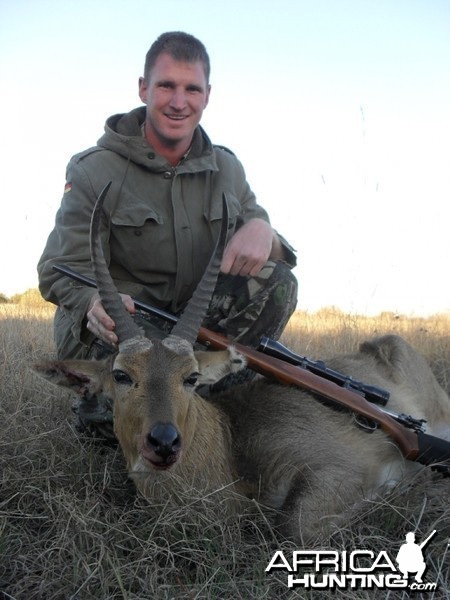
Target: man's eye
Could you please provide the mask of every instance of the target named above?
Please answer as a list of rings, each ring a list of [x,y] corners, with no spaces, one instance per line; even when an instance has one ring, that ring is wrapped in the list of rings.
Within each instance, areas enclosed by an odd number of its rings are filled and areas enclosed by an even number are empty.
[[[123,384],[131,384],[132,380],[128,374],[118,369],[114,369],[116,370],[113,370],[113,376],[116,383]]]

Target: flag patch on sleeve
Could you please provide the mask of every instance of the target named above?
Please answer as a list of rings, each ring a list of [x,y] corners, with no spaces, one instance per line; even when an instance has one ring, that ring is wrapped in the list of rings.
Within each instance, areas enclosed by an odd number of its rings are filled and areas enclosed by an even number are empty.
[[[64,194],[70,192],[72,188],[72,183],[70,182],[66,182],[64,189]]]

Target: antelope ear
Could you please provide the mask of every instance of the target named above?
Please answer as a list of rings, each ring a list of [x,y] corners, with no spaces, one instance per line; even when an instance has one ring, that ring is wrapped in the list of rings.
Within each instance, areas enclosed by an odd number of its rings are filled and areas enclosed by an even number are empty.
[[[227,350],[221,351],[198,351],[194,353],[199,366],[200,375],[198,379],[198,384],[211,384],[215,383],[228,374],[238,372],[246,367],[246,361],[243,355],[237,352],[233,346],[229,346]]]
[[[102,391],[105,371],[110,370],[109,359],[99,361],[78,360],[58,361],[49,361],[32,365],[32,370],[48,381],[57,386],[70,389],[81,396],[98,393]]]

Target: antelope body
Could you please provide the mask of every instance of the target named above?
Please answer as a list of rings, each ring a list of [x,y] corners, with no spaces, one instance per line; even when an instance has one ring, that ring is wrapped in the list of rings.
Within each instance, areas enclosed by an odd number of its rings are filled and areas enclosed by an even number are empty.
[[[209,494],[239,508],[242,498],[251,497],[276,510],[278,525],[283,533],[302,541],[312,538],[325,526],[338,522],[344,511],[361,498],[371,496],[387,483],[397,481],[411,468],[419,468],[419,464],[406,462],[394,442],[380,429],[369,434],[356,425],[353,415],[327,407],[305,391],[272,382],[262,377],[206,399],[195,393],[196,385],[213,382],[245,366],[245,361],[232,346],[224,352],[195,352],[193,348],[206,306],[194,317],[193,299],[179,322],[165,340],[152,341],[144,337],[124,308],[106,268],[98,235],[102,195],[94,212],[91,243],[94,270],[103,304],[115,322],[119,343],[118,353],[112,358],[101,361],[54,361],[36,365],[35,370],[53,383],[70,388],[81,396],[108,395],[113,402],[115,432],[126,459],[129,473],[139,490],[152,501],[160,495]],[[427,433],[450,439],[450,401],[422,357],[400,337],[386,336],[362,345],[357,353],[327,361],[330,367],[365,382],[385,389],[391,393],[388,408],[395,412],[411,414],[427,421]]]

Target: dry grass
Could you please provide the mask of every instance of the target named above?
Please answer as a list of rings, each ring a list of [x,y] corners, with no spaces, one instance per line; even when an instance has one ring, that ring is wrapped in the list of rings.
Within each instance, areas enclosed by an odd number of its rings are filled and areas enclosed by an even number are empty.
[[[52,307],[1,305],[0,310],[0,421],[1,425],[0,454],[2,473],[0,496],[0,596],[14,600],[191,599],[261,599],[274,600],[292,598],[409,598],[406,593],[381,591],[309,592],[287,590],[285,573],[265,574],[265,569],[275,550],[282,548],[287,555],[295,549],[291,542],[277,540],[268,520],[255,505],[237,520],[222,521],[205,501],[196,507],[152,506],[136,495],[127,479],[120,451],[80,439],[73,427],[69,397],[32,375],[27,365],[53,354],[51,331]],[[347,528],[336,531],[323,547],[336,550],[366,548],[376,553],[388,549],[394,556],[407,531],[416,530],[421,540],[434,528],[439,533],[427,548],[428,581],[439,582],[439,591],[422,597],[450,598],[447,590],[450,573],[450,550],[445,549],[450,533],[450,480],[421,474],[407,489],[396,488],[384,500],[363,502],[349,517]],[[387,313],[377,318],[354,317],[330,310],[314,314],[296,313],[282,341],[309,358],[324,358],[335,353],[353,349],[364,337],[397,331],[425,353],[441,382],[450,390],[450,318],[443,316],[426,319],[405,319]]]

